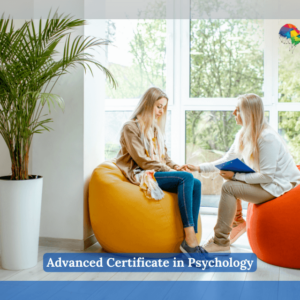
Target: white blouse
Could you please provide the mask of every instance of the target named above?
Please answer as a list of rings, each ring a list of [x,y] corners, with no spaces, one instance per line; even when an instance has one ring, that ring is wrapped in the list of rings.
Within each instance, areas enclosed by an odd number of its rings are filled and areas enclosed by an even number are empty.
[[[300,184],[300,172],[296,166],[290,153],[286,149],[279,136],[271,129],[265,129],[258,140],[259,152],[259,160],[260,172],[252,173],[236,173],[235,178],[240,181],[243,181],[249,184],[260,184],[262,188],[271,194],[277,197],[292,189],[296,185]],[[235,136],[235,140],[229,151],[226,153],[224,157],[213,162],[200,164],[201,172],[219,172],[219,170],[214,166],[237,158],[241,159],[243,158],[241,154],[237,153],[236,148],[236,143],[238,143],[238,139],[239,133]]]

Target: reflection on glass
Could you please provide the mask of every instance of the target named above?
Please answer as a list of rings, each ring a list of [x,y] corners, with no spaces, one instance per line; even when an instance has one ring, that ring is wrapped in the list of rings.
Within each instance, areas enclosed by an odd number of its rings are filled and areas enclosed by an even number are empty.
[[[132,111],[106,111],[105,114],[105,159],[108,160],[115,158],[120,149],[120,132],[122,128],[123,124],[129,120],[132,113]],[[166,143],[168,150],[169,157],[171,154],[171,111],[168,111],[167,117],[166,130]]]
[[[300,164],[300,133],[299,135],[300,129],[300,112],[279,112],[279,123],[278,125],[279,133],[283,138],[286,142],[288,146],[288,148],[294,159],[296,164]]]
[[[300,49],[299,45],[292,50],[291,49],[289,44],[285,44],[279,41],[279,50],[278,73],[278,94],[279,102],[300,102]],[[299,28],[300,28],[300,20],[278,20],[278,33],[280,28],[286,24],[292,24]]]
[[[263,53],[263,37],[264,33],[262,20],[244,20],[230,19],[226,20],[216,19],[201,19],[199,20],[191,20],[190,35],[191,44],[190,47],[190,97],[196,98],[215,97],[235,97],[241,94],[250,93],[255,93],[263,97],[263,68],[264,64]]]
[[[166,87],[166,20],[156,19],[152,20],[111,20],[107,21],[107,36],[112,42],[112,46],[108,46],[108,69],[111,71],[118,83],[118,89],[113,89],[108,83],[106,86],[106,95],[108,99],[140,98],[149,87],[156,86],[164,90]]]

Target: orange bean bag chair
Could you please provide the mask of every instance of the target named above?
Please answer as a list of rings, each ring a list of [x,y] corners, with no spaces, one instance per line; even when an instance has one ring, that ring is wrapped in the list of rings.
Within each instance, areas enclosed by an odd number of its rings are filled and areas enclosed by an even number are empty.
[[[256,254],[258,258],[267,263],[281,267],[296,268],[300,268],[300,261],[299,257],[300,245],[300,240],[298,237],[298,233],[300,226],[300,219],[299,215],[300,211],[300,184],[297,187],[277,198],[259,205],[251,204],[248,205],[247,218],[247,234],[252,251]]]
[[[164,198],[158,201],[146,198],[139,187],[129,182],[123,175],[117,166],[111,162],[104,162],[95,169],[92,175],[89,187],[89,208],[91,224],[96,238],[105,251],[116,253],[175,253],[179,252],[179,247],[184,238],[184,232],[176,194],[165,192]],[[199,215],[197,238],[200,244],[201,236],[201,220]]]

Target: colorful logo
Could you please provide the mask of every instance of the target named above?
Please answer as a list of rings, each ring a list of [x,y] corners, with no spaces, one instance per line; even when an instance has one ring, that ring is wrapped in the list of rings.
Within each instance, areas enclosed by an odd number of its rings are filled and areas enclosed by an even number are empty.
[[[300,32],[297,28],[297,27],[291,24],[284,24],[286,25],[282,26],[279,32],[279,37],[282,43],[286,44],[290,44],[290,49],[293,53],[294,48],[300,43]]]

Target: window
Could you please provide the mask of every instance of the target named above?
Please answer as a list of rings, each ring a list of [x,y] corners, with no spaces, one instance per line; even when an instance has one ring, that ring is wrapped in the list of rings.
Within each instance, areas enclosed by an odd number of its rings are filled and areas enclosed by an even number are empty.
[[[115,77],[118,82],[118,87],[115,91],[108,83],[106,86],[106,102],[105,125],[106,130],[105,139],[105,159],[112,159],[116,156],[120,148],[119,137],[120,139],[120,131],[124,123],[128,121],[138,101],[146,90],[153,86],[160,87],[162,90],[167,91],[167,68],[169,73],[172,72],[172,65],[168,63],[168,59],[172,59],[172,53],[167,52],[168,46],[167,29],[169,21],[160,19],[148,20],[131,20],[106,20],[106,26],[107,38],[112,41],[113,46],[107,47],[107,55],[108,67]],[[172,145],[171,128],[172,114],[170,109],[167,116],[166,133],[166,145],[170,156],[172,152]],[[169,107],[172,102],[172,91],[167,93],[169,97]]]
[[[290,111],[284,112],[280,111],[282,112],[279,112],[279,132],[287,144],[290,151],[296,163],[299,164],[300,162],[300,133],[299,135],[300,129],[300,113],[299,111],[295,111],[291,112]]]
[[[300,75],[299,69],[300,63],[300,51],[299,47],[292,47],[287,42],[286,44],[279,41],[277,50],[278,52],[278,99],[278,105],[278,110],[273,113],[277,114],[278,122],[278,132],[286,142],[289,150],[295,160],[296,164],[300,164],[300,137],[299,133],[300,125]],[[278,20],[277,23],[279,33],[280,28],[286,24],[292,24],[299,28],[300,24],[300,20]]]
[[[106,127],[105,136],[105,159],[108,160],[112,159],[116,157],[121,147],[120,144],[120,132],[124,123],[129,120],[130,117],[132,113],[132,111],[106,111],[105,116],[105,129]]]
[[[166,89],[166,20],[108,20],[107,27],[108,38],[113,41],[113,46],[109,46],[108,57],[108,68],[114,75],[119,85],[118,89],[114,90],[108,84],[106,87],[106,93],[107,99],[127,99],[140,98],[147,89],[152,86],[157,86],[164,90]]]
[[[166,91],[169,98],[166,138],[168,150],[173,160],[179,164],[208,162],[222,157],[232,144],[236,133],[240,128],[235,122],[232,113],[236,105],[236,96],[247,93],[255,93],[262,97],[266,111],[265,116],[269,123],[285,140],[296,163],[300,164],[300,138],[298,133],[300,128],[300,83],[298,73],[300,62],[300,46],[296,47],[293,52],[289,50],[289,46],[281,43],[278,37],[279,30],[285,23],[291,23],[300,28],[300,20],[280,20],[202,19],[178,20],[109,20],[107,33],[114,45],[108,47],[108,65],[118,81],[119,87],[115,92],[107,85],[106,122],[106,157],[111,159],[119,150],[119,132],[123,124],[129,117],[142,94],[151,86],[157,86]],[[203,195],[202,206],[217,206],[223,180],[219,175],[195,174],[202,181]]]
[[[190,27],[190,98],[227,98],[236,97],[241,94],[250,93],[255,93],[263,97],[264,65],[263,53],[264,28],[262,20],[210,20],[203,19],[201,20],[191,20]]]

